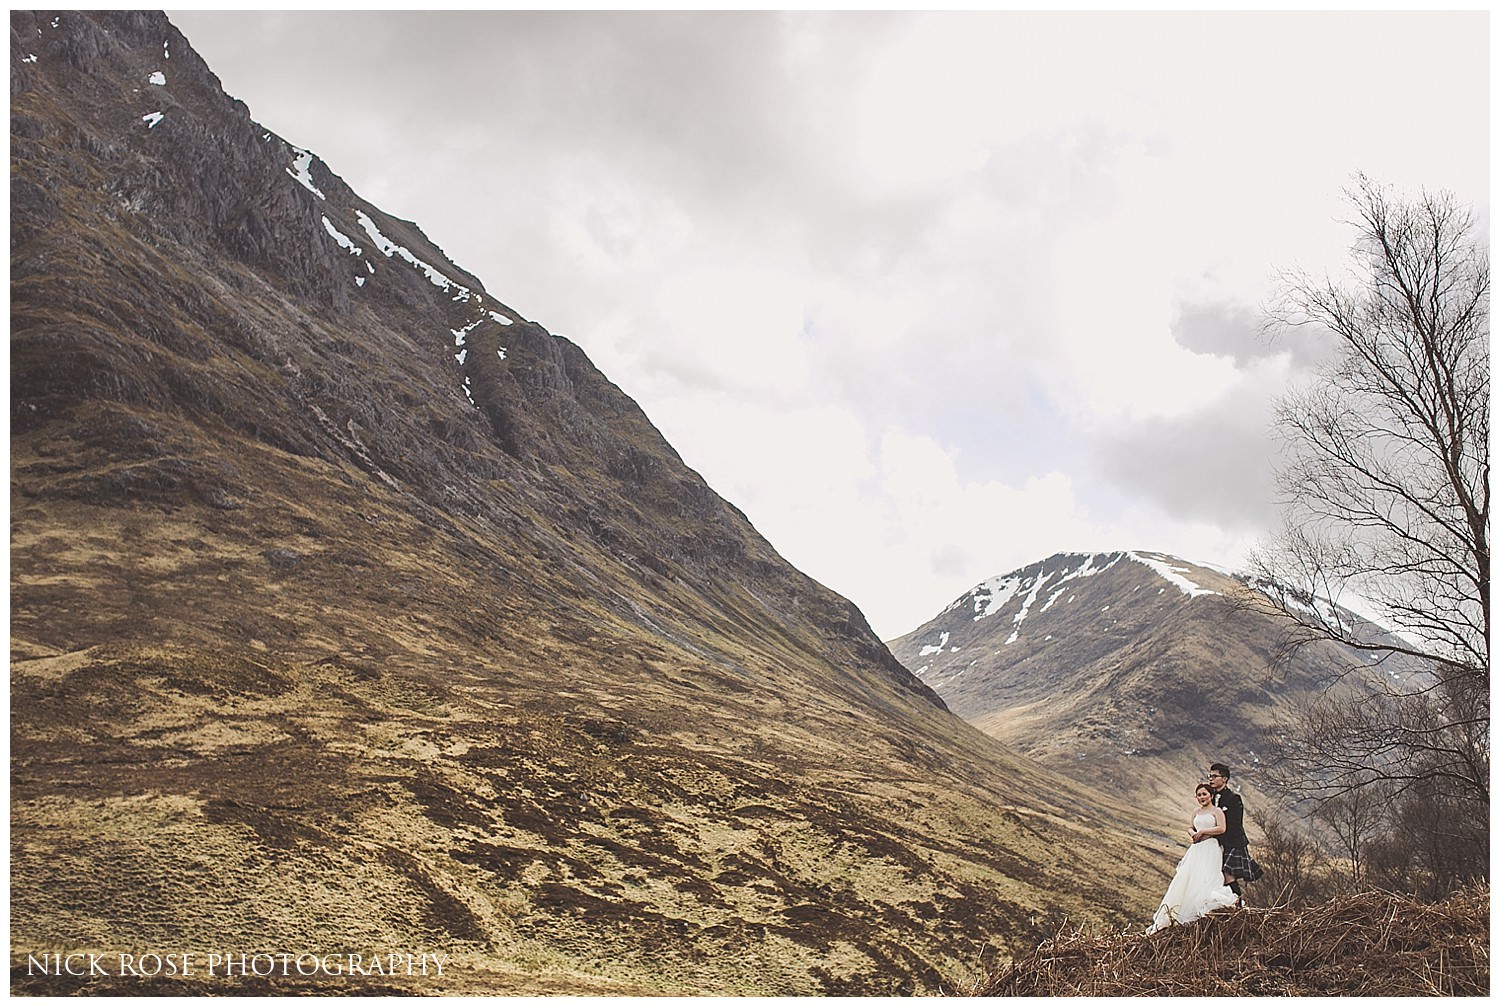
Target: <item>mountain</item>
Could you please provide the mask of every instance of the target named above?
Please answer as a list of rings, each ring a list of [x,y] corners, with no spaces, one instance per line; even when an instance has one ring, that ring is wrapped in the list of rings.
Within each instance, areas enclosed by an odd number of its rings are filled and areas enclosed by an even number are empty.
[[[1177,836],[1015,753],[961,720],[875,637],[856,607],[788,565],[738,511],[686,467],[633,401],[570,343],[498,299],[413,224],[364,201],[319,158],[253,121],[161,12],[13,12],[11,22],[11,941],[13,993],[870,993],[930,991],[987,955],[1031,948],[1063,918],[1115,925],[1147,919],[1176,856]],[[1079,869],[1079,850],[1130,866],[1131,883]]]
[[[1256,806],[1267,812],[1277,801],[1260,772],[1279,722],[1295,715],[1298,705],[1329,688],[1371,688],[1377,677],[1411,673],[1393,662],[1367,668],[1365,655],[1321,643],[1284,655],[1285,627],[1246,601],[1247,583],[1223,571],[1154,552],[1060,554],[977,585],[928,622],[889,644],[893,653],[960,715],[1012,749],[1175,824],[1191,806],[1191,792],[1211,761],[1224,761],[1232,767],[1231,787],[1248,793],[1252,834]]]

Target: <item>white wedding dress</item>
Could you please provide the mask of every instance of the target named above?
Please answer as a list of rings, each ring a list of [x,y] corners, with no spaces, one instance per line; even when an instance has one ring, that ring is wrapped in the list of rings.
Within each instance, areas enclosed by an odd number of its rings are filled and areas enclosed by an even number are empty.
[[[1239,898],[1223,883],[1221,846],[1216,838],[1209,837],[1190,845],[1179,864],[1147,934],[1173,925],[1191,922],[1215,910],[1235,905]],[[1194,815],[1193,826],[1198,832],[1214,826],[1214,818],[1211,812],[1201,812]]]

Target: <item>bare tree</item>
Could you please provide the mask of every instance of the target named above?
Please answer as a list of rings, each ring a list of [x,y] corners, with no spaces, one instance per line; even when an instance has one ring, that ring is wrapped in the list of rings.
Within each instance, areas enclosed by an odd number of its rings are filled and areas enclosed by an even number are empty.
[[[1260,821],[1262,837],[1257,846],[1257,858],[1265,872],[1264,880],[1275,893],[1269,904],[1303,905],[1324,896],[1327,887],[1321,878],[1327,871],[1327,860],[1314,837],[1308,832],[1306,824],[1293,815],[1271,812]]]
[[[1385,820],[1385,812],[1390,803],[1386,792],[1390,784],[1377,780],[1371,780],[1324,801],[1318,809],[1317,817],[1327,824],[1337,838],[1340,850],[1347,858],[1347,887],[1359,888],[1364,879],[1364,855],[1368,842],[1388,824]]]
[[[1283,782],[1325,799],[1379,784],[1395,795],[1442,801],[1445,812],[1471,822],[1488,819],[1489,737],[1489,261],[1474,215],[1446,193],[1400,200],[1361,175],[1347,195],[1355,210],[1357,283],[1351,287],[1297,273],[1285,277],[1284,297],[1270,323],[1283,336],[1307,325],[1331,333],[1340,351],[1314,382],[1285,396],[1276,414],[1287,452],[1278,481],[1285,497],[1284,528],[1252,561],[1253,574],[1299,646],[1318,639],[1342,643],[1393,674],[1324,695],[1284,737]],[[1487,872],[1487,855],[1475,850],[1463,867]],[[1444,869],[1453,869],[1452,849],[1444,847]]]

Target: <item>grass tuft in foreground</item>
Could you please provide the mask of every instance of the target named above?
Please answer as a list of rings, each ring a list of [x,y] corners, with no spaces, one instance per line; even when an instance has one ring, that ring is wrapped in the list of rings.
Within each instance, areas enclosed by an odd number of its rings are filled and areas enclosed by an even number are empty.
[[[968,996],[1128,996],[1151,995],[1338,996],[1472,996],[1489,994],[1489,891],[1486,886],[1431,905],[1402,896],[1375,892],[1341,896],[1315,907],[1229,910],[1154,934],[1061,932],[1029,954],[959,992]]]

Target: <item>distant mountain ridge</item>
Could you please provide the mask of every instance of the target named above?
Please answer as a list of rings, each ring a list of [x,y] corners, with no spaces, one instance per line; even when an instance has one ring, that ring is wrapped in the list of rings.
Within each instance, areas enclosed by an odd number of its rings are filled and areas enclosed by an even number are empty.
[[[961,716],[1014,749],[1170,820],[1188,807],[1191,790],[1210,761],[1226,761],[1236,768],[1234,784],[1260,793],[1257,771],[1278,721],[1363,659],[1359,653],[1320,643],[1279,660],[1285,628],[1242,600],[1252,587],[1227,571],[1156,552],[1119,551],[1106,553],[1062,553],[976,585],[926,624],[890,643],[891,651]],[[1345,679],[1346,685],[1401,672],[1391,662]]]
[[[1122,561],[1135,562],[1147,567],[1190,598],[1219,592],[1201,586],[1186,576],[1195,568],[1169,556],[1157,553],[1118,552],[1101,554],[1058,554],[1049,559],[1006,575],[985,581],[951,604],[945,613],[972,604],[975,622],[995,615],[1023,590],[1026,594],[1012,620],[1014,628],[1005,642],[1009,645],[1019,638],[1021,627],[1044,587],[1049,596],[1040,611],[1047,611],[1067,589],[1062,586],[1072,580],[1101,574]]]

